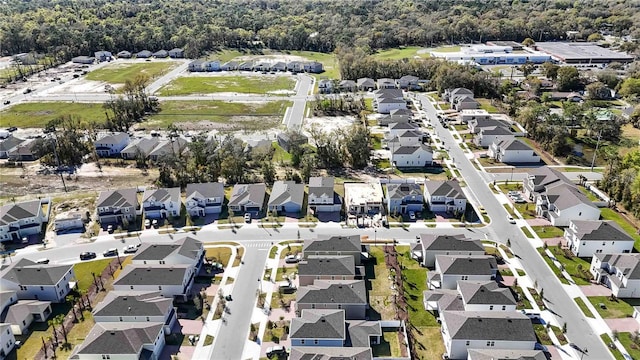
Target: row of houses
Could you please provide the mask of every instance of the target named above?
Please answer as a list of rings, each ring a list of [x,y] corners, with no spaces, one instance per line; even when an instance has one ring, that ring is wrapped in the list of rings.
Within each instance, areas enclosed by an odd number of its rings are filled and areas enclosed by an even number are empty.
[[[420,127],[412,123],[404,122],[408,115],[402,110],[392,110],[390,116],[396,119],[403,118],[402,122],[396,122],[388,124],[388,131],[385,135],[384,141],[385,147],[390,150],[391,162],[396,168],[415,168],[432,166],[433,162],[433,151],[430,145],[429,136],[423,132]]]
[[[35,139],[24,139],[11,135],[0,140],[0,159],[7,159],[11,161],[32,161],[37,160],[38,156],[35,147],[36,143]]]
[[[281,61],[274,62],[264,61],[254,61],[250,60],[244,61],[234,61],[222,62],[218,60],[194,60],[188,64],[188,71],[193,72],[206,72],[229,71],[239,70],[244,71],[277,72],[275,71],[283,72],[287,71],[294,72],[320,73],[324,71],[322,63],[315,61],[291,61],[287,62]]]
[[[184,50],[180,48],[176,48],[169,50],[161,50],[154,52],[148,50],[144,50],[134,53],[124,50],[117,53],[115,58],[112,53],[108,51],[98,51],[94,53],[94,56],[87,56],[85,55],[73,57],[71,62],[81,64],[92,64],[95,62],[101,62],[110,61],[116,58],[123,58],[127,59],[132,58],[141,58],[145,59],[150,58],[184,58]]]

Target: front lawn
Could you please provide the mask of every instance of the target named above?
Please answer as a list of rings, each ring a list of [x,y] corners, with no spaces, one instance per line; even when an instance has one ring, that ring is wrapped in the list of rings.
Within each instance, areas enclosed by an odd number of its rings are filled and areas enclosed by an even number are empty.
[[[626,332],[618,333],[618,339],[623,346],[631,356],[634,359],[640,359],[640,338],[633,335],[633,333]],[[615,351],[614,354],[615,356]]]
[[[565,270],[572,278],[577,285],[590,285],[590,280],[593,278],[589,271],[590,263],[583,259],[575,256],[567,249],[561,249],[556,246],[553,246],[548,248],[556,259],[561,263]],[[537,250],[544,256],[545,256],[543,247]]]
[[[611,298],[606,296],[592,296],[594,297],[587,297],[590,302],[596,309],[600,316],[606,319],[609,318],[624,318],[631,317],[634,311],[633,306],[628,303],[622,299],[611,300]],[[605,308],[601,308],[600,304],[603,304]]]
[[[552,226],[531,226],[531,227],[538,236],[542,239],[548,238],[563,237],[564,235],[564,230],[561,228],[556,227]]]
[[[549,335],[545,326],[546,325],[538,324],[534,324],[534,330],[539,342],[544,345],[553,345],[553,343]]]
[[[207,94],[223,92],[240,93],[267,94],[282,90],[293,91],[295,84],[295,80],[287,76],[277,76],[215,76],[179,77],[164,86],[156,93],[161,96],[175,96],[197,94]]]
[[[533,238],[533,236],[530,231],[529,231],[527,227],[521,227],[521,230],[527,238]]]
[[[515,207],[519,213],[523,216],[524,219],[535,219],[537,216],[535,209],[536,208],[535,204],[531,203],[527,203],[523,204],[515,204]]]
[[[228,266],[231,258],[232,250],[229,246],[221,246],[217,247],[207,248],[205,251],[205,255],[206,259],[216,262],[221,263],[224,268]]]
[[[605,333],[600,335],[601,338],[616,360],[626,360],[624,356],[622,354],[617,348],[609,346],[609,345],[613,343],[611,339],[607,333]],[[622,339],[618,339],[620,340],[624,347],[625,341],[624,343]],[[624,348],[628,349],[626,346]],[[636,358],[638,357],[634,357],[634,359]]]
[[[541,255],[548,266],[552,271],[558,278],[562,284],[569,284],[569,283],[565,277],[563,276],[561,271],[547,255],[544,251],[544,249],[542,248],[538,248],[538,250]]]
[[[163,61],[158,62],[130,63],[113,63],[99,69],[90,72],[84,77],[88,80],[102,81],[114,84],[124,84],[126,80],[133,80],[137,74],[145,74],[151,79],[157,78],[165,74],[178,65],[178,62]]]

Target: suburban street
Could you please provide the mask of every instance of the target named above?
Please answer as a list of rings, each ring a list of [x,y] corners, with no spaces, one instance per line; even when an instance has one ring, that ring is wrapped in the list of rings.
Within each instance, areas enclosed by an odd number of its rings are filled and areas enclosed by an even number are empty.
[[[285,117],[284,122],[288,129],[299,129],[302,125],[304,117],[304,112],[306,107],[307,99],[309,92],[313,87],[313,78],[305,74],[299,74],[297,83],[296,84],[296,95],[293,99],[293,106],[288,111]]]

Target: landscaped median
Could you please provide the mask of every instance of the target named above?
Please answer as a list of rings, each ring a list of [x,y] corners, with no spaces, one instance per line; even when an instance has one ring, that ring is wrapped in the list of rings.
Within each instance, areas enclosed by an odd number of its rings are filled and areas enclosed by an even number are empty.
[[[590,318],[594,318],[594,316],[593,314],[582,299],[583,298],[577,297],[573,299],[574,300],[578,306],[586,316]]]
[[[605,343],[616,360],[626,360],[625,358],[620,351],[616,348],[608,334],[604,334],[600,335],[601,339]],[[620,342],[624,345],[622,341]],[[634,359],[636,358],[638,357],[634,357]]]

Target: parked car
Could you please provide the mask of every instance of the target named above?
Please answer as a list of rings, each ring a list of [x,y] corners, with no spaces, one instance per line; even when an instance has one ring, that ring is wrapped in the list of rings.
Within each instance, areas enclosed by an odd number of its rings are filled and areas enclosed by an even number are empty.
[[[285,263],[298,263],[300,260],[300,255],[294,255],[290,254],[292,255],[287,255],[285,258]]]
[[[410,211],[409,213],[409,217],[411,220],[415,220],[416,219],[416,215],[414,211]]]
[[[17,131],[18,128],[14,126],[10,127],[7,129],[7,131],[12,132]]]
[[[11,104],[10,103],[10,101],[8,100],[6,100],[2,103],[5,105]]]
[[[113,225],[108,225],[107,228],[107,232],[111,234],[112,233],[114,232],[114,228]]]
[[[138,248],[136,245],[129,245],[123,248],[123,252],[126,254],[130,253],[134,253],[137,252]]]
[[[286,349],[282,346],[274,346],[267,348],[266,353],[267,358],[271,359],[272,358],[276,356],[280,356],[285,355],[287,354]]]
[[[145,219],[145,220],[144,224],[145,228],[150,228],[151,224],[151,223],[150,219]]]
[[[156,228],[158,227],[158,221],[157,219],[153,219],[152,224],[153,227]]]
[[[103,256],[106,257],[114,256],[118,254],[118,250],[116,248],[112,248],[103,252]]]
[[[508,214],[507,219],[510,224],[516,224],[516,222],[514,218],[510,215],[509,216]]]
[[[95,252],[82,252],[80,255],[80,260],[87,260],[96,258],[96,256],[97,256]]]
[[[42,258],[35,261],[38,264],[47,264],[51,261],[47,258]]]

